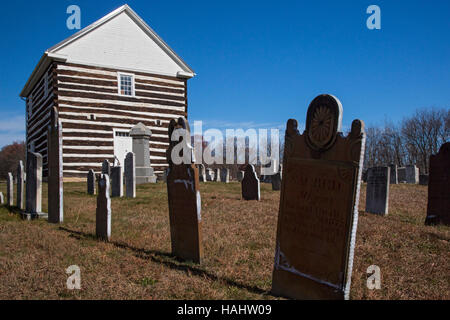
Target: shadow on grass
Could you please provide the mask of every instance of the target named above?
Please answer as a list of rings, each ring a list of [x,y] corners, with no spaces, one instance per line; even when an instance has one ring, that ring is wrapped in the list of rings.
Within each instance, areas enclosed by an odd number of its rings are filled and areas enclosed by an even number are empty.
[[[246,285],[227,278],[221,278],[207,271],[188,264],[182,264],[184,261],[169,253],[156,250],[149,250],[141,248],[137,248],[121,242],[110,241],[109,243],[117,247],[135,252],[136,257],[148,260],[149,259],[154,262],[161,264],[173,269],[197,276],[203,277],[213,281],[223,282],[228,285],[243,289],[256,294],[269,295],[271,293],[255,286]],[[98,240],[95,235],[68,229],[63,227],[59,227],[60,230],[67,232],[77,239],[81,240],[82,238],[94,240]],[[176,261],[169,261],[174,260]]]

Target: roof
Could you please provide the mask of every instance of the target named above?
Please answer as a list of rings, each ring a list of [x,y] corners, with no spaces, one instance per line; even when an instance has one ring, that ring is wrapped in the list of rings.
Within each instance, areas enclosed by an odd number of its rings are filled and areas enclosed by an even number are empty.
[[[98,28],[116,17],[123,12],[126,12],[133,21],[159,46],[183,71],[178,72],[177,76],[183,78],[193,78],[196,74],[187,64],[183,59],[174,52],[166,42],[160,38],[152,28],[146,24],[144,20],[137,15],[127,4],[125,4],[88,26],[69,37],[61,42],[46,50],[28,80],[20,94],[21,97],[27,97],[36,83],[40,79],[42,75],[52,62],[57,61],[66,62],[68,57],[57,52],[61,49],[72,43]]]

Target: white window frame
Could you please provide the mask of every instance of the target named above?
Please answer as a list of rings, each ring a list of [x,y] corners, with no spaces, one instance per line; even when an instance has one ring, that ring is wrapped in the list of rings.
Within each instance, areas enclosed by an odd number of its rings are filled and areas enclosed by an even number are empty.
[[[135,97],[135,75],[130,73],[119,72],[117,73],[118,89],[118,94],[119,96],[128,97]],[[131,78],[131,95],[122,94],[121,91],[121,76],[130,76]]]

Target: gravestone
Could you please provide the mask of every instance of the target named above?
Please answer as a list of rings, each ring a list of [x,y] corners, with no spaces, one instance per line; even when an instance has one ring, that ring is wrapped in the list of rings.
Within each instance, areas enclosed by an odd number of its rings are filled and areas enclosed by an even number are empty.
[[[63,175],[62,130],[62,125],[58,118],[58,113],[55,107],[52,107],[50,114],[50,123],[47,136],[48,154],[48,223],[63,223],[63,212],[64,208],[63,203]]]
[[[358,214],[358,205],[364,153],[364,123],[359,120],[354,120],[349,135],[345,136],[341,133],[342,105],[338,99],[330,95],[320,95],[313,100],[308,108],[305,131],[301,135],[298,130],[298,122],[293,119],[288,120],[287,124],[283,162],[283,176],[280,200],[272,290],[274,294],[296,299],[348,299],[349,297]]]
[[[94,170],[90,169],[88,172],[87,177],[87,193],[91,195],[95,195],[96,194],[95,179],[95,174]]]
[[[213,170],[208,168],[207,170],[206,168],[206,181],[214,181],[214,172]]]
[[[102,174],[107,174],[109,178],[111,174],[111,165],[109,161],[105,159],[102,164]]]
[[[25,191],[24,186],[25,188],[24,172],[24,168],[23,163],[20,159],[17,169],[17,193],[16,191],[17,206],[21,211],[25,209],[25,201],[24,203],[25,198],[24,195]]]
[[[131,198],[135,198],[136,196],[136,186],[135,165],[135,156],[133,152],[129,152],[126,156],[125,161],[125,179],[126,193],[126,197]]]
[[[241,183],[242,193],[242,198],[245,200],[260,200],[260,181],[257,176],[254,166],[250,164],[249,163],[246,167],[244,177]]]
[[[150,157],[149,140],[152,134],[151,130],[142,123],[139,123],[131,129],[130,134],[132,138],[132,151],[135,155],[135,172],[136,184],[152,183],[156,183],[157,178],[152,167],[151,166]]]
[[[186,260],[191,260],[200,264],[203,255],[202,240],[201,198],[199,190],[199,184],[198,169],[194,164],[191,156],[190,162],[186,160],[180,164],[175,164],[172,160],[171,154],[174,147],[179,143],[183,143],[182,158],[187,157],[190,153],[192,156],[192,148],[190,145],[190,130],[188,122],[183,118],[170,121],[169,128],[169,138],[172,137],[172,133],[178,130],[185,133],[180,135],[179,141],[171,141],[166,154],[169,165],[167,180],[167,185],[170,223],[172,254]]]
[[[27,174],[26,187],[26,211],[22,216],[28,220],[36,218],[44,218],[49,216],[42,212],[42,157],[39,153],[27,152],[27,166],[26,170]]]
[[[101,174],[101,175],[98,181],[98,191],[96,213],[96,234],[97,238],[108,241],[110,240],[111,232],[111,211],[110,188],[110,183],[109,178],[107,174]]]
[[[13,177],[12,173],[8,172],[7,181],[7,205],[10,207],[12,207],[14,203],[13,198],[13,187],[14,183],[13,181]]]
[[[430,225],[439,224],[450,225],[450,148],[450,141],[442,145],[439,151],[436,155],[431,155],[429,160],[428,195],[427,216],[424,224]]]
[[[405,167],[406,183],[414,184],[418,184],[419,180],[419,169],[414,165],[408,165]]]
[[[213,181],[217,182],[221,182],[221,175],[220,168],[219,170],[218,168],[214,170],[214,174],[215,180]]]
[[[0,204],[3,205],[4,203],[4,196],[2,192],[0,192]]]
[[[230,179],[230,169],[224,168],[223,167],[220,171],[221,178],[220,180],[225,183],[229,183]]]
[[[428,185],[429,175],[427,174],[420,174],[419,177],[419,184],[422,185]]]
[[[199,181],[202,182],[206,182],[207,180],[205,170],[205,166],[203,164],[199,164],[198,166],[199,174]]]
[[[271,176],[272,190],[276,191],[281,190],[282,171],[282,166],[280,164],[278,172]]]
[[[383,215],[383,216],[388,214],[389,193],[390,175],[390,167],[374,167],[368,169],[368,173],[366,193],[366,212],[370,213]]]
[[[406,168],[404,167],[399,167],[397,170],[398,179],[398,183],[406,183]]]
[[[238,182],[242,182],[242,181],[244,177],[244,171],[240,170],[237,172],[237,180]]]
[[[392,164],[388,167],[390,167],[390,184],[398,184],[398,178],[397,165]]]
[[[123,170],[122,166],[116,166],[111,168],[111,182],[112,188],[111,197],[123,197]]]

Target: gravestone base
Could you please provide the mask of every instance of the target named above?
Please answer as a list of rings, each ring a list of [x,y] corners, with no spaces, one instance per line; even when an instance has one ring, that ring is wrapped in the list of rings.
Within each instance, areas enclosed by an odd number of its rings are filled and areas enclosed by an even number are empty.
[[[157,177],[154,173],[154,172],[153,168],[149,167],[136,167],[136,185],[148,183],[156,183],[157,181]]]
[[[41,212],[37,213],[27,213],[23,212],[21,213],[20,213],[23,220],[27,220],[29,221],[39,219],[48,219],[48,213]]]

